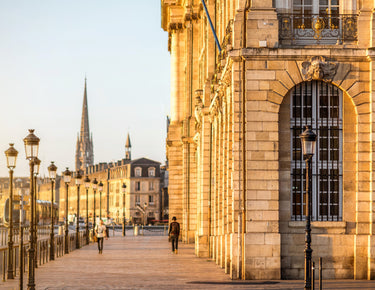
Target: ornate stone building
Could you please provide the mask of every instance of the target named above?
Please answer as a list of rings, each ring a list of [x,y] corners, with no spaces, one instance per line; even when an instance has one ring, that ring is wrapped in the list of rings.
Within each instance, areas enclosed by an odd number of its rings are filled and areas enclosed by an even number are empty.
[[[168,32],[171,57],[171,117],[167,141],[167,154],[169,166],[169,217],[176,216],[181,223],[183,242],[195,243],[196,255],[203,257],[211,257],[234,278],[259,279],[303,279],[305,236],[304,232],[306,207],[305,168],[299,136],[305,125],[310,125],[318,136],[316,151],[312,161],[312,238],[313,260],[323,257],[324,278],[375,279],[375,261],[373,169],[374,148],[373,137],[374,38],[374,1],[356,0],[295,1],[249,0],[161,0],[162,28]],[[216,44],[208,17],[203,5],[204,1],[219,40]]]
[[[92,134],[90,137],[89,122],[88,114],[87,95],[87,83],[85,78],[84,94],[82,110],[81,127],[80,132],[77,138],[76,151],[75,159],[76,171],[81,170],[85,170],[85,168],[94,164],[94,160],[93,145]]]
[[[161,209],[161,193],[160,184],[161,180],[160,167],[160,163],[146,158],[141,158],[133,160],[123,159],[116,162],[106,163],[101,163],[88,167],[82,172],[83,178],[89,177],[91,183],[88,189],[82,184],[79,191],[80,201],[80,217],[86,219],[86,207],[91,221],[94,216],[94,198],[95,200],[95,216],[105,218],[108,216],[112,218],[114,222],[121,224],[124,211],[127,223],[143,224],[147,224],[160,219]],[[77,198],[78,188],[75,184],[74,174],[69,186],[68,207],[68,215],[77,214]],[[59,219],[62,221],[66,214],[66,184],[62,181],[60,181],[58,190],[59,194]],[[95,179],[103,184],[102,192],[97,188],[94,193],[92,186],[92,181]],[[124,183],[126,187],[125,193],[121,190]],[[48,194],[50,187],[48,187],[43,195]]]

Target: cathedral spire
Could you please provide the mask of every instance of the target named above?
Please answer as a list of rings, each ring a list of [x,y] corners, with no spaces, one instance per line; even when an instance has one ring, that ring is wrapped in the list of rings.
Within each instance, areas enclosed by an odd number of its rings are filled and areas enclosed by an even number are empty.
[[[80,133],[78,137],[77,143],[76,156],[76,170],[82,170],[84,171],[87,166],[93,165],[94,161],[93,149],[92,134],[90,139],[89,121],[88,116],[87,93],[87,80],[85,76],[84,93],[82,111]]]
[[[131,147],[130,136],[128,132],[125,146],[125,159],[127,160],[131,160]]]
[[[84,94],[82,110],[81,123],[81,128],[80,132],[81,138],[85,138],[89,139],[89,125],[88,114],[87,95],[87,80],[85,77]]]

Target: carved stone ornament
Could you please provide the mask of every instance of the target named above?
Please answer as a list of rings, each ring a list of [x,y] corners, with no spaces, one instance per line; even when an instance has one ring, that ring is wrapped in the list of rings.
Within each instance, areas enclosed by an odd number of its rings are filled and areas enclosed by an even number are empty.
[[[203,102],[202,101],[203,90],[196,90],[195,93],[196,96],[195,101],[195,128],[197,132],[201,127],[202,117]]]
[[[318,80],[322,80],[326,81],[331,82],[336,73],[337,69],[337,64],[329,61],[323,56],[315,56],[310,59],[310,61],[306,61],[302,63],[302,74],[304,78],[305,81]]]

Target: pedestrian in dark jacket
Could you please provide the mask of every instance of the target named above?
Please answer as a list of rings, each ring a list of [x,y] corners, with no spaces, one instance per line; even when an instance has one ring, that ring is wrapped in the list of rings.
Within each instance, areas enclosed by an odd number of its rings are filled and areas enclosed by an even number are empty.
[[[176,253],[177,255],[178,249],[178,242],[180,231],[180,224],[175,220],[177,220],[176,217],[173,217],[169,227],[169,237],[172,243],[172,252]]]

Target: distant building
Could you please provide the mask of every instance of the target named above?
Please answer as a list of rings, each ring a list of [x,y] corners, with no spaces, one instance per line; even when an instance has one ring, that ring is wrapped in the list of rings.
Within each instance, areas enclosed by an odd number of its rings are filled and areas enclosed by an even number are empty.
[[[90,137],[89,122],[88,114],[87,95],[87,82],[85,78],[84,94],[82,112],[81,123],[81,127],[80,132],[77,138],[76,150],[75,161],[76,171],[83,170],[89,166],[94,165],[94,160],[93,145],[92,134]]]
[[[162,165],[160,169],[160,175],[161,173],[160,182],[160,219],[163,220],[168,220],[169,216],[169,202],[168,189],[169,173],[166,165]]]
[[[20,196],[24,196],[24,200],[27,201],[29,200],[30,185],[28,177],[14,177],[13,182],[13,193],[14,197]],[[3,218],[5,201],[9,198],[9,178],[7,177],[1,177],[0,180],[0,210],[1,208],[0,217],[0,222],[2,222]]]
[[[87,167],[83,172],[83,180],[87,175],[90,180],[90,186],[87,190],[83,183],[80,187],[80,216],[86,218],[86,205],[88,200],[88,212],[90,220],[94,215],[94,191],[92,187],[92,182],[95,178],[99,183],[102,182],[103,188],[101,193],[98,187],[95,192],[95,216],[105,218],[110,217],[117,223],[122,223],[123,214],[125,209],[126,221],[130,223],[143,224],[148,224],[161,219],[160,212],[161,193],[160,182],[160,163],[146,158],[138,158],[140,159],[130,160],[123,159],[113,163],[102,163]],[[77,187],[75,183],[74,175],[69,186],[68,209],[70,214],[77,213]],[[66,201],[66,190],[65,183],[60,182],[59,215],[60,221],[65,217]],[[125,195],[122,191],[122,184],[126,185]]]
[[[94,215],[94,197],[95,199],[95,216],[105,218],[108,216],[118,223],[122,223],[123,215],[125,210],[126,221],[130,223],[146,224],[161,220],[161,209],[162,191],[164,194],[164,203],[167,198],[165,195],[166,190],[163,185],[163,191],[161,185],[165,183],[161,181],[161,177],[160,162],[154,161],[146,158],[142,158],[131,160],[131,146],[130,137],[128,133],[125,148],[125,158],[116,162],[105,163],[101,163],[81,168],[81,172],[84,181],[86,175],[90,180],[90,186],[87,190],[83,182],[80,186],[79,196],[80,198],[80,216],[86,219],[86,207],[88,211],[90,221]],[[73,214],[77,212],[77,198],[78,188],[75,182],[76,173],[74,173],[68,188],[68,215]],[[59,219],[63,220],[66,215],[66,185],[62,180],[57,186],[56,192],[59,192],[58,200],[59,202]],[[101,193],[98,187],[95,191],[95,198],[92,183],[94,179],[103,184],[103,189]],[[41,194],[50,200],[50,186],[47,184],[42,186],[48,192]],[[125,196],[121,189],[124,183],[126,186]],[[166,211],[166,206],[164,205],[164,214]],[[163,180],[165,175],[163,172]]]

